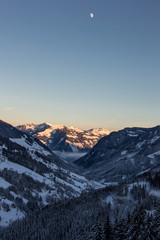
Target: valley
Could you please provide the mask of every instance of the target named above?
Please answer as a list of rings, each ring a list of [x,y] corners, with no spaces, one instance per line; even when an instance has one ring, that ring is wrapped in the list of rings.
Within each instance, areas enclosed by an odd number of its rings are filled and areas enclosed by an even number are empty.
[[[29,130],[16,128],[9,124],[0,120],[0,127],[0,238],[4,240],[11,239],[36,239],[43,240],[48,239],[61,240],[85,240],[93,239],[97,240],[99,235],[103,239],[108,239],[107,236],[114,240],[121,239],[135,239],[135,236],[141,236],[141,239],[146,239],[146,230],[150,235],[150,239],[159,239],[160,233],[159,228],[155,227],[160,223],[160,210],[159,208],[160,196],[160,127],[146,128],[128,128],[103,136],[92,148],[88,148],[86,152],[81,149],[70,152],[64,143],[64,151],[59,151],[62,147],[61,142],[56,144],[57,151],[47,144],[50,139],[52,134],[56,134],[52,126],[52,133],[49,133],[47,140],[37,139],[38,130],[34,130],[35,126],[30,126]],[[46,131],[46,127],[50,126],[42,125],[40,132]],[[139,231],[137,224],[142,227]],[[75,136],[75,127],[72,133]],[[77,160],[75,160],[75,154],[77,154]],[[94,137],[92,132],[91,140]],[[68,153],[68,160],[66,157]]]

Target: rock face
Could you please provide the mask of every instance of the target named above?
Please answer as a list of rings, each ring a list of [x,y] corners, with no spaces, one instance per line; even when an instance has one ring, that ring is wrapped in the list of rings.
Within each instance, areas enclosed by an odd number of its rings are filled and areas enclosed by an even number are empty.
[[[83,173],[87,172],[89,174],[96,179],[103,181],[113,182],[114,181],[120,181],[131,177],[142,172],[152,168],[160,163],[160,126],[152,128],[126,128],[117,132],[112,132],[107,136],[103,138],[83,157],[74,162],[74,164],[78,165]]]
[[[53,125],[46,123],[44,123],[39,125],[33,124],[28,124],[17,126],[17,130],[18,129],[36,137],[37,138],[49,147],[54,151],[67,152],[86,152],[90,149],[97,143],[99,139],[109,134],[110,133],[106,129],[98,128],[99,129],[82,130],[76,127],[67,127],[63,125]]]
[[[7,226],[10,220],[15,220],[24,217],[26,211],[31,211],[36,207],[41,207],[56,199],[61,199],[65,197],[79,196],[83,191],[87,191],[92,188],[97,188],[105,186],[94,181],[89,180],[78,172],[74,167],[67,162],[64,161],[57,156],[45,145],[37,139],[15,128],[7,123],[0,121],[0,215],[1,217],[0,226]]]

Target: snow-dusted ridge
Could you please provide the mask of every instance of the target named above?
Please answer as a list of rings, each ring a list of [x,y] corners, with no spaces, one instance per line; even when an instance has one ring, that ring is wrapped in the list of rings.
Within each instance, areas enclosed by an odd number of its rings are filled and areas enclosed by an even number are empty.
[[[160,125],[152,128],[126,128],[116,132],[113,132],[101,139],[88,153],[78,160],[73,162],[82,168],[79,168],[94,178],[101,181],[102,178],[104,178],[106,182],[111,181],[115,182],[118,181],[122,181],[140,173],[151,169],[155,166],[160,163]]]
[[[93,188],[95,189],[104,187],[105,185],[88,179],[82,175],[79,174],[68,162],[64,161],[58,157],[48,148],[39,141],[28,135],[3,122],[0,122],[0,186],[2,190],[0,194],[0,204],[1,208],[0,213],[1,219],[0,226],[6,226],[12,221],[25,216],[25,212],[21,206],[26,205],[30,208],[34,200],[39,205],[46,205],[52,199],[61,199],[65,197],[79,196],[84,191],[88,191]]]
[[[99,140],[101,138],[109,134],[109,131],[105,129],[101,128],[97,128],[88,130],[83,130],[78,128],[74,126],[69,126],[69,127],[62,125],[53,125],[48,123],[45,123],[41,124],[26,124],[18,126],[16,128],[27,133],[37,138],[38,139],[47,146],[54,151],[57,151],[57,155],[59,152],[59,156],[61,156],[63,152],[63,158],[68,159],[68,155],[65,156],[64,152],[65,153],[75,153],[75,158],[73,155],[73,160],[77,159],[77,153],[87,153],[89,149],[91,149]]]

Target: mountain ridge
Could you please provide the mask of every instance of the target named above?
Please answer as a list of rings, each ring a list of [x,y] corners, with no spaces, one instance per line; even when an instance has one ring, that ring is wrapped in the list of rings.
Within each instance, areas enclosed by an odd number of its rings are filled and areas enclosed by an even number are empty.
[[[41,141],[47,146],[54,151],[65,152],[82,153],[86,152],[90,149],[97,143],[99,139],[109,134],[109,131],[105,129],[101,128],[90,129],[88,130],[83,130],[74,126],[66,127],[68,126],[60,125],[55,125],[47,123],[42,123],[44,124],[26,124],[17,126],[17,130],[18,129],[27,133],[37,138]]]
[[[38,208],[46,205],[50,202],[65,198],[68,198],[80,195],[83,191],[88,191],[93,188],[99,188],[104,187],[104,185],[87,178],[80,173],[72,165],[55,155],[50,149],[37,139],[15,128],[11,125],[0,120],[0,179],[1,183],[0,188],[0,213],[1,217],[0,226],[7,226],[10,221],[22,218],[26,215],[26,213],[31,211],[35,208]]]
[[[121,181],[126,178],[130,177],[137,174],[141,171],[147,170],[147,168],[151,168],[160,162],[160,125],[152,128],[140,128],[136,127],[123,129],[116,132],[113,132],[101,139],[99,141],[85,156],[73,162],[78,165],[83,173],[87,172],[96,179],[100,180],[104,179],[106,181]]]

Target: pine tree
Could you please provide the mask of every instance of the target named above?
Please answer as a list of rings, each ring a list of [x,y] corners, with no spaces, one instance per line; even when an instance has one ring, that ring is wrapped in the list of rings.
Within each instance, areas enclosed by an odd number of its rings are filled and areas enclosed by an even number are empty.
[[[86,240],[87,239],[84,229],[81,229],[77,237],[77,240]]]
[[[125,235],[127,231],[126,230],[126,221],[124,219],[120,219],[120,221],[115,223],[114,233],[113,236],[114,236],[113,239],[118,240],[122,240],[127,239],[127,240],[129,239],[125,238]]]
[[[154,221],[152,216],[148,215],[147,215],[144,222],[145,224],[145,230],[143,234],[143,239],[148,240],[152,240],[156,239],[157,235],[154,227]]]
[[[93,230],[95,234],[95,240],[103,240],[103,232],[101,222],[99,218],[97,218],[97,219],[94,226]]]
[[[135,239],[138,240],[142,240],[142,235],[144,234],[145,230],[145,222],[144,224],[145,216],[145,212],[141,206],[140,208],[136,208],[133,213],[133,217],[129,227],[129,229],[127,233],[128,237],[127,240],[131,240]]]
[[[156,213],[152,222],[152,229],[154,230],[155,234],[157,237],[157,239],[160,239],[160,211],[156,211],[158,212]]]
[[[108,214],[105,222],[104,225],[104,232],[105,240],[111,240],[112,239],[113,231],[109,216]]]

